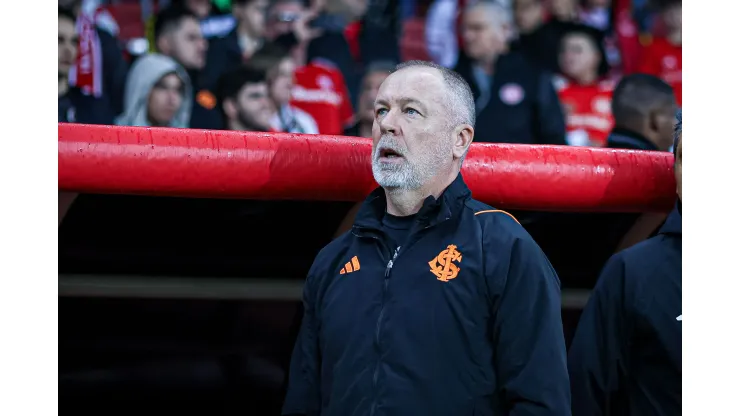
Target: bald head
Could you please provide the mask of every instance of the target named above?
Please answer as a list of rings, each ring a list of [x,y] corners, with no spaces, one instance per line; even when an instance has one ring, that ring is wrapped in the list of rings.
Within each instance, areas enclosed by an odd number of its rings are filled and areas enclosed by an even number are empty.
[[[623,77],[613,92],[612,105],[612,112],[615,122],[615,127],[630,130],[642,135],[652,142],[661,150],[668,150],[673,142],[673,131],[676,108],[676,102],[673,90],[669,85],[655,76],[644,74],[633,74]]]
[[[425,61],[414,60],[399,64],[392,73],[407,69],[412,69],[427,68],[438,74],[441,78],[445,88],[442,100],[449,114],[449,121],[453,128],[463,124],[467,124],[474,128],[476,120],[475,102],[470,87],[464,79],[456,72],[437,64]]]
[[[615,121],[618,126],[622,125],[627,126],[638,124],[655,109],[675,102],[673,91],[669,85],[655,76],[644,74],[634,74],[623,77],[613,92],[612,107],[612,111]]]

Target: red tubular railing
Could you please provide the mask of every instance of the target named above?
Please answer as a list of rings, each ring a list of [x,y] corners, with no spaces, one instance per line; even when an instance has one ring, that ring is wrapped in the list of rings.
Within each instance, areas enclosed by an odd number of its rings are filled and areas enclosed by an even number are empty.
[[[360,201],[376,186],[370,167],[372,141],[362,138],[333,136],[86,125],[60,123],[58,127],[59,139],[59,189],[72,192],[222,198]],[[497,207],[546,211],[604,211],[623,212],[668,211],[675,201],[675,186],[672,168],[673,156],[669,153],[574,147],[473,143],[464,164],[463,175],[475,198]]]

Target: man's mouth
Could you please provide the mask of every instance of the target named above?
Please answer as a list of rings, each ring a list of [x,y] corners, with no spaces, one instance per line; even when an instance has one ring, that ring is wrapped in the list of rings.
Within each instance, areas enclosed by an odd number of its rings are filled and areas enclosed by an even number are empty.
[[[380,159],[399,159],[404,157],[399,153],[391,149],[381,149],[379,156]]]

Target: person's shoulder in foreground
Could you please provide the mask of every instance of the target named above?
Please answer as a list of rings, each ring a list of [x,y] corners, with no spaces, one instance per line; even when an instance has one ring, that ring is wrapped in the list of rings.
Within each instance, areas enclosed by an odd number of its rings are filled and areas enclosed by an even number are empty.
[[[607,262],[584,310],[569,351],[569,367],[574,415],[629,414],[673,415],[681,412],[682,275],[681,178],[681,119],[679,114],[675,171],[679,200],[657,236],[648,239],[616,254]]]
[[[574,415],[629,414],[681,414],[681,233],[680,214],[674,212],[668,219],[658,235],[616,254],[607,262],[580,321],[569,352],[569,370]]]

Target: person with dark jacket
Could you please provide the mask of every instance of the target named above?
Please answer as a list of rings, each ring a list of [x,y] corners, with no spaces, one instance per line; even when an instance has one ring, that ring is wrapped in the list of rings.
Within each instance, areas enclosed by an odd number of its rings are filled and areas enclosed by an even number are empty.
[[[472,93],[459,75],[439,65],[420,61],[403,62],[381,85],[375,103],[372,164],[374,179],[382,186],[371,193],[360,209],[351,230],[333,241],[317,255],[304,287],[304,316],[291,361],[283,415],[468,415],[477,414],[544,415],[570,415],[570,399],[558,277],[539,247],[513,217],[473,199],[459,171],[474,134],[475,114]]]
[[[614,115],[615,125],[607,139],[607,147],[617,149],[626,149],[648,151],[670,151],[673,144],[673,127],[677,105],[675,95],[670,85],[656,77],[645,74],[633,74],[623,78],[615,89],[612,102],[612,111]],[[610,254],[627,248],[647,238],[655,236],[666,218],[666,213],[647,212],[642,214],[602,214],[603,237],[616,244]]]
[[[523,53],[534,61],[543,69],[554,74],[560,70],[559,61],[559,52],[563,37],[578,20],[577,4],[575,0],[551,2],[550,18],[546,20],[547,6],[545,0],[513,0],[513,6],[518,33],[518,37],[512,44],[511,49]]]
[[[85,92],[73,82],[69,85],[60,88],[58,122],[73,122],[91,124],[112,124],[115,117],[123,111],[123,103],[124,87],[128,69],[128,64],[125,59],[116,39],[106,31],[95,27],[95,41],[99,47],[92,48],[89,53],[93,54],[92,59],[101,61],[100,72],[93,75],[102,77],[100,83],[101,91],[99,96]],[[60,34],[60,80],[70,84],[70,71],[77,63],[79,51],[79,35],[75,27],[81,13],[81,1],[71,1],[68,7],[59,6]],[[76,43],[72,46],[68,43],[72,40]],[[63,38],[66,45],[61,45]]]
[[[467,81],[473,91],[479,123],[477,127],[479,141],[486,142],[566,145],[564,115],[553,84],[553,75],[541,69],[522,53],[507,50],[511,36],[512,18],[510,9],[493,2],[478,2],[467,8],[463,15],[463,29],[464,52],[454,69]]]
[[[270,43],[278,45],[284,49],[291,50],[300,44],[304,44],[318,35],[318,31],[309,27],[309,23],[315,16],[315,12],[306,8],[301,0],[275,0],[268,5],[265,0],[235,0],[232,4],[232,13],[237,23],[234,29],[228,32],[225,36],[214,39],[209,44],[206,67],[204,71],[204,78],[207,85],[212,86],[217,84],[219,77],[225,73],[249,62],[250,58],[266,43]]]
[[[681,415],[682,339],[682,230],[681,223],[682,125],[680,112],[676,129],[675,163],[678,203],[657,236],[636,245],[613,256],[605,267],[582,315],[569,352],[569,368],[574,416],[623,415]]]
[[[211,86],[215,86],[219,77],[226,72],[244,64],[252,54],[256,52],[262,45],[265,28],[265,19],[267,0],[234,0],[231,6],[231,12],[236,23],[234,28],[224,36],[213,39],[210,43],[207,54],[207,62],[204,71],[206,83]]]
[[[392,1],[388,3],[351,0],[326,0],[325,10],[312,23],[313,27],[322,31],[321,35],[310,41],[307,50],[307,63],[315,62],[338,69],[342,74],[349,93],[351,103],[357,103],[361,79],[364,72],[364,66],[374,61],[385,61],[400,62],[400,55],[394,22],[395,9]],[[349,25],[360,21],[360,31],[358,38],[359,56],[353,56],[352,49],[345,33]]]
[[[646,74],[632,74],[622,78],[614,91],[612,101],[612,112],[615,124],[607,140],[607,147],[638,150],[669,151],[673,142],[672,132],[677,106],[676,100],[673,90],[669,84],[654,76]]]
[[[189,127],[199,129],[220,129],[222,125],[222,120],[212,88],[207,85],[203,72],[206,62],[206,56],[208,45],[202,34],[201,28],[197,16],[187,9],[175,6],[171,6],[160,11],[156,17],[154,33],[156,48],[158,53],[172,58],[186,70],[193,89],[193,95],[187,99],[192,102]]]
[[[607,260],[614,254],[657,234],[667,215],[661,212],[639,213],[564,213],[550,214],[538,224],[536,230],[530,227],[530,231],[547,252],[556,269],[564,279],[567,275],[571,281],[590,288]],[[615,88],[612,99],[611,108],[615,124],[608,137],[607,148],[648,151],[669,151],[673,141],[673,127],[675,118],[676,104],[671,86],[656,77],[644,74],[633,74],[623,78]],[[569,235],[569,244],[563,244],[561,235]]]

